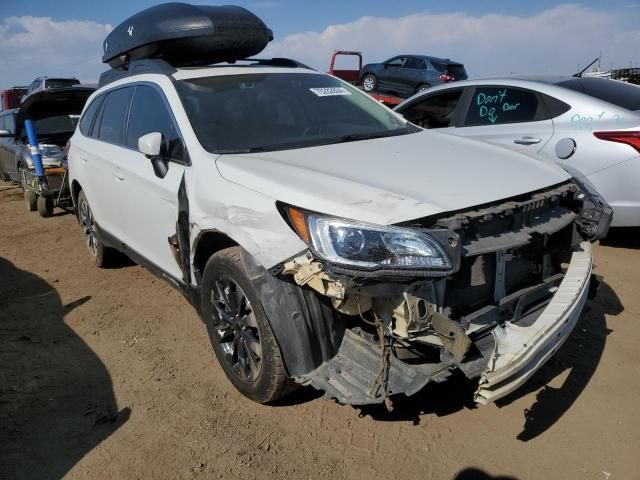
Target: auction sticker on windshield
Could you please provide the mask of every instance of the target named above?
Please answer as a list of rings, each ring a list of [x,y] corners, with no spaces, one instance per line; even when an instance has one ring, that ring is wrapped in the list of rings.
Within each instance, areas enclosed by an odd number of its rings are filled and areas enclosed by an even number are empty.
[[[310,88],[309,90],[315,94],[320,97],[328,96],[351,95],[349,91],[343,87],[323,87],[321,88]]]

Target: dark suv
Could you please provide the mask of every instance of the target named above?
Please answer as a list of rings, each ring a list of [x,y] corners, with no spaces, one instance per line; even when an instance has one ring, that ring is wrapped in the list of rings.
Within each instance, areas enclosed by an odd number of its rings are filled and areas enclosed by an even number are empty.
[[[447,59],[418,55],[400,55],[381,63],[368,64],[363,67],[360,73],[360,78],[363,88],[366,92],[381,91],[387,91],[403,97],[407,97],[431,87],[442,83],[467,79],[467,74],[463,64]]]

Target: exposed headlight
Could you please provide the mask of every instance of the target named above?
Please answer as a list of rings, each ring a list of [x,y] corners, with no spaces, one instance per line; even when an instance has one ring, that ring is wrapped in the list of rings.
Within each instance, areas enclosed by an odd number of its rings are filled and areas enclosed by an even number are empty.
[[[293,208],[288,208],[287,212],[293,228],[304,241],[321,257],[331,263],[365,269],[396,268],[446,271],[452,269],[452,263],[446,251],[436,239],[425,233],[411,229],[378,225],[309,213]]]

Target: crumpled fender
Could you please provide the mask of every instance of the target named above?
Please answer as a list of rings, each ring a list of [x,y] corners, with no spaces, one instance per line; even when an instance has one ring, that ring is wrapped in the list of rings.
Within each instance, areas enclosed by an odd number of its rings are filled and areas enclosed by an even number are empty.
[[[241,258],[246,274],[253,284],[260,299],[281,352],[288,375],[294,377],[310,372],[326,361],[334,357],[342,342],[347,322],[332,307],[328,300],[321,297],[312,290],[300,287],[290,281],[276,277],[268,272],[263,266],[259,265],[249,253],[242,248]]]

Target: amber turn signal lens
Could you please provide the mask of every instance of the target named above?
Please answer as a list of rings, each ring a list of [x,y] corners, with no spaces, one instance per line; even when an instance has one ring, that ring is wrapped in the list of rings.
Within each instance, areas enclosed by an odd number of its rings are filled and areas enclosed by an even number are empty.
[[[301,238],[301,239],[307,243],[311,242],[310,241],[310,237],[304,213],[299,210],[290,207],[288,210],[288,214],[292,224],[296,232]]]

